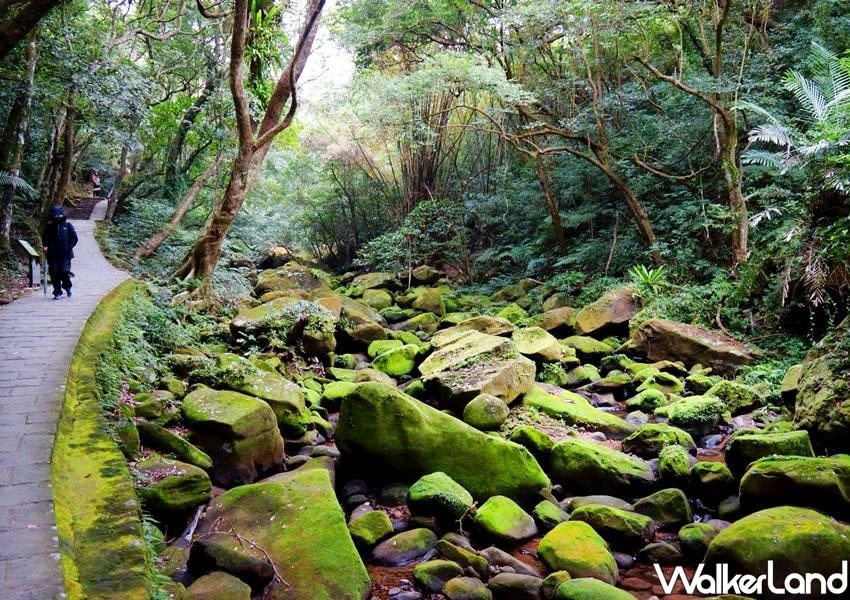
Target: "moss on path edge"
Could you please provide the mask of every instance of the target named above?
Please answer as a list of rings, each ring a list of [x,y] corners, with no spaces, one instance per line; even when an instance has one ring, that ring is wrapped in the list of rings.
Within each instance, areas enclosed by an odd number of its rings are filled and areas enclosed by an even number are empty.
[[[86,324],[72,358],[51,459],[54,505],[67,598],[71,600],[105,598],[116,600],[147,598],[148,582],[140,507],[125,459],[108,432],[97,390],[95,373],[100,354],[112,335],[121,312],[121,307],[138,284],[129,279],[117,287],[101,301]]]

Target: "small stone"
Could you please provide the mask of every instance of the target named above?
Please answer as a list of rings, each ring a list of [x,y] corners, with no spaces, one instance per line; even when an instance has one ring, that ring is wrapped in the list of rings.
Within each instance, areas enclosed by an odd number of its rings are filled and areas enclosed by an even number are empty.
[[[449,600],[492,600],[493,597],[491,592],[482,581],[476,578],[468,577],[457,577],[447,582],[442,591],[443,595]]]

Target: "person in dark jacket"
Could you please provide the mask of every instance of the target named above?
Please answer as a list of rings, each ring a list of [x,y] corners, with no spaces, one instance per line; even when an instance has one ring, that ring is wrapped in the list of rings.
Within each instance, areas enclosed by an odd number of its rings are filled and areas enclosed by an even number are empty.
[[[42,234],[42,240],[47,259],[49,273],[53,286],[53,300],[59,300],[62,296],[62,288],[66,291],[68,297],[72,297],[71,266],[71,261],[74,256],[73,249],[79,239],[72,224],[67,222],[65,213],[61,206],[53,206],[50,211],[48,222]]]

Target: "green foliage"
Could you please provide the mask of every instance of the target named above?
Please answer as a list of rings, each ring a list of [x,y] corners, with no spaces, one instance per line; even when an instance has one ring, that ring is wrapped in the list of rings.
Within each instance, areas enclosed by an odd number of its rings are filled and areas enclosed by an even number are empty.
[[[448,201],[421,201],[407,216],[400,227],[369,242],[363,246],[356,264],[367,269],[387,271],[397,271],[422,265],[439,265],[448,264],[461,271],[465,271],[468,259],[467,238],[463,220],[463,207]]]
[[[639,295],[643,298],[648,300],[654,297],[665,288],[669,285],[666,277],[664,265],[654,268],[649,269],[644,265],[635,265],[629,272],[632,280],[637,286]]]

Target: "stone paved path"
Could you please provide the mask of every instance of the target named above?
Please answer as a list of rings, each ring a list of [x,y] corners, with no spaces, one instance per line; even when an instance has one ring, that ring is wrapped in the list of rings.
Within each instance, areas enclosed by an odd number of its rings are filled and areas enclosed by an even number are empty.
[[[129,275],[109,264],[102,255],[94,238],[94,221],[72,221],[80,237],[72,267],[74,273],[72,297],[53,302],[50,289],[46,298],[40,290],[0,308],[0,600],[48,600],[65,596],[60,572],[50,479],[50,457],[61,401],[71,357],[85,322],[103,296]],[[103,218],[105,206],[97,206],[91,219]]]

